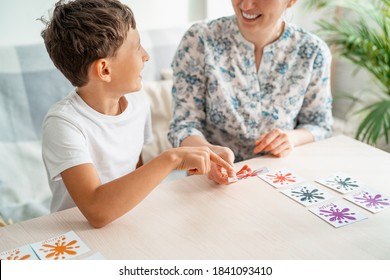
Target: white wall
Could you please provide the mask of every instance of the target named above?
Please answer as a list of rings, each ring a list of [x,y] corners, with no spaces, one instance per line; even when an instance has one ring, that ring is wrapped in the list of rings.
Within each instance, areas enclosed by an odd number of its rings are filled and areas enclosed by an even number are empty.
[[[208,1],[207,2],[207,8],[206,12],[207,12],[206,16],[208,19],[212,19],[220,17],[234,14],[233,8],[232,7],[231,0],[210,0]]]
[[[53,1],[47,0],[36,0],[32,1],[24,0],[15,0],[11,1],[5,0],[0,0],[0,45],[10,45],[22,43],[37,42],[40,38],[40,31],[43,25],[38,21],[35,20],[43,15],[51,6]]]
[[[215,18],[226,15],[234,14],[230,0],[122,0],[122,2],[127,4],[132,8],[136,18],[138,29],[150,29],[181,25],[204,18]],[[47,17],[56,0],[0,0],[0,45],[10,45],[41,42],[40,33],[44,25],[36,19],[42,16]],[[314,21],[316,15],[302,12],[300,8],[300,1],[292,10],[292,12],[287,14],[287,19],[294,21],[306,28],[314,26]]]
[[[55,4],[56,0],[0,0],[0,45],[9,45],[33,43],[41,42],[40,33],[43,27],[42,22],[35,20],[43,16],[47,17],[49,12]],[[134,13],[136,18],[138,29],[148,29],[161,28],[186,24],[190,21],[198,20],[202,16],[204,7],[201,5],[204,0],[125,0],[121,1],[130,6]],[[195,2],[199,2],[198,6]]]

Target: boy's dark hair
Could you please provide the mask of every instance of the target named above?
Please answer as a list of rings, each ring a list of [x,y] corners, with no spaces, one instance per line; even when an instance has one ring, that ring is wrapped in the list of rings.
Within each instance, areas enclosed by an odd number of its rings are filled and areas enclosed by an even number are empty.
[[[133,13],[129,7],[116,0],[76,0],[72,1],[60,0],[55,5],[52,17],[49,21],[40,18],[46,25],[45,29],[40,33],[44,40],[47,51],[54,64],[74,86],[79,87],[85,85],[88,81],[88,69],[93,62],[101,58],[110,57],[115,56],[117,51],[123,43],[130,28],[136,29],[136,25]]]

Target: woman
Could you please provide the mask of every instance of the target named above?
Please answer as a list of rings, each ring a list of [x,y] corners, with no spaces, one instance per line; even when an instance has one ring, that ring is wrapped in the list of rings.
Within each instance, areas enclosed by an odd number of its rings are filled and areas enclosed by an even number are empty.
[[[194,146],[205,145],[231,163],[267,153],[279,157],[287,155],[297,146],[331,136],[332,115],[331,111],[330,72],[331,56],[328,47],[322,40],[294,25],[283,20],[283,13],[295,4],[297,0],[232,0],[235,16],[221,18],[205,23],[199,23],[192,26],[183,37],[172,63],[174,84],[172,90],[174,102],[173,110],[174,114],[168,136],[173,146]],[[209,174],[209,178],[220,184],[227,184],[227,177],[223,169],[213,165]]]

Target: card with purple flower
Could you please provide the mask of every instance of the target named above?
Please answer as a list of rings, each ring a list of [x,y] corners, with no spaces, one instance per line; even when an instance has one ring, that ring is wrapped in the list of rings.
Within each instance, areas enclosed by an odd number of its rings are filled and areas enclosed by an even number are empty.
[[[366,216],[358,211],[353,207],[352,207],[347,203],[341,200],[328,203],[324,204],[317,207],[314,207],[308,210],[310,211],[336,228],[351,224],[362,220],[367,218]]]
[[[373,213],[376,213],[381,211],[390,207],[390,197],[386,196],[381,193],[371,189],[365,188],[362,190],[356,193],[349,195],[345,196],[344,198],[353,203],[364,208]]]

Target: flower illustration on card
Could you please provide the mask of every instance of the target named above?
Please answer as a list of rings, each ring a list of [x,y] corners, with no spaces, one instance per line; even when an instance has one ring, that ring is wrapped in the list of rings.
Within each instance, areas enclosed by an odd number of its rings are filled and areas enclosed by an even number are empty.
[[[354,198],[355,202],[360,203],[364,205],[369,208],[376,208],[376,209],[380,208],[384,208],[390,204],[388,199],[387,198],[383,198],[381,194],[371,195],[367,192],[362,192],[364,193],[360,196],[355,196]]]
[[[332,186],[337,188],[335,189],[341,189],[346,191],[350,191],[355,189],[359,187],[359,185],[357,181],[349,177],[346,177],[344,178],[338,175],[333,178],[325,181],[331,185]]]
[[[348,223],[352,220],[356,220],[355,216],[356,214],[352,212],[351,213],[349,208],[344,208],[342,209],[336,206],[332,206],[327,210],[320,210],[320,215],[326,217],[332,222],[344,223]]]
[[[66,241],[66,238],[67,237],[63,236],[53,244],[45,243],[42,246],[39,250],[45,253],[45,258],[48,259],[52,259],[57,260],[61,258],[61,259],[65,259],[66,255],[76,255],[77,253],[76,248],[77,250],[80,246],[76,246],[77,240],[72,240],[69,242]]]
[[[296,183],[296,177],[290,172],[284,174],[280,171],[276,172],[278,173],[272,174],[267,174],[266,177],[269,181],[270,179],[275,185],[275,183],[283,185],[284,184]]]
[[[25,260],[30,258],[31,256],[28,254],[21,256],[20,254],[20,250],[15,250],[17,251],[10,252],[4,259],[0,258],[0,260]]]
[[[298,198],[302,201],[306,201],[310,203],[319,201],[320,200],[324,200],[325,198],[323,195],[325,194],[318,189],[313,189],[309,190],[307,187],[303,187],[298,191],[292,191],[291,194],[293,197],[297,197]]]

